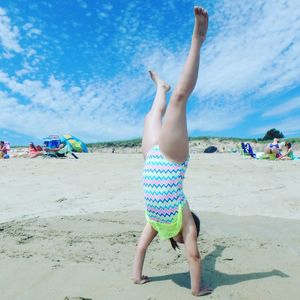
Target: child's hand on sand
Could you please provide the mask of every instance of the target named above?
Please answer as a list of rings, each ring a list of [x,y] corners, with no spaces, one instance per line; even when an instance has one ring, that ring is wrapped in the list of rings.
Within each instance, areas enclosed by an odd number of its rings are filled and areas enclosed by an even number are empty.
[[[192,295],[198,297],[208,295],[212,293],[213,291],[213,289],[211,288],[204,288],[200,290],[201,291],[197,293],[193,292],[192,291]]]
[[[195,6],[194,9],[195,20],[194,37],[198,37],[201,39],[202,43],[205,39],[208,27],[208,14],[206,10],[201,7],[199,7]]]
[[[148,276],[142,275],[142,276],[140,279],[136,279],[132,278],[134,284],[140,284],[140,285],[144,284],[148,282],[150,282],[150,280]]]

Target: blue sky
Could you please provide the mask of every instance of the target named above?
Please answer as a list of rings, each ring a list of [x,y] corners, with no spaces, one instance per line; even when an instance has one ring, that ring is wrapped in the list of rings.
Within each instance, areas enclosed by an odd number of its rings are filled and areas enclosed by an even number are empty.
[[[155,89],[147,73],[147,69],[154,69],[174,88],[187,53],[193,26],[193,6],[200,3],[192,1],[155,1],[151,0],[125,1],[68,0],[39,1],[7,0],[0,2],[0,139],[8,140],[13,144],[26,144],[32,140],[37,141],[50,134],[72,133],[88,142],[133,138],[142,136],[143,119],[154,97]],[[209,32],[201,54],[201,63],[198,83],[190,99],[188,109],[188,125],[190,135],[234,136],[239,137],[262,137],[267,130],[274,127],[291,137],[300,137],[300,13],[298,0],[267,0],[247,1],[218,0],[200,2],[208,10],[210,17]]]

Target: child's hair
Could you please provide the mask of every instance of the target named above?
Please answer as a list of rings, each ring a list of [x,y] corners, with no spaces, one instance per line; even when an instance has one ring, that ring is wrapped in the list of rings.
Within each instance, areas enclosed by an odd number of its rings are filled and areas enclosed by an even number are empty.
[[[191,213],[193,218],[196,226],[197,233],[197,237],[199,236],[200,230],[200,221],[198,217],[192,212]],[[174,250],[176,250],[176,248],[180,248],[179,247],[176,241],[172,238],[168,239],[170,240],[171,245]]]
[[[29,147],[30,147],[35,150],[36,150],[36,147],[33,142],[30,142]]]
[[[289,150],[291,147],[291,143],[290,142],[286,142],[285,144],[288,148]]]

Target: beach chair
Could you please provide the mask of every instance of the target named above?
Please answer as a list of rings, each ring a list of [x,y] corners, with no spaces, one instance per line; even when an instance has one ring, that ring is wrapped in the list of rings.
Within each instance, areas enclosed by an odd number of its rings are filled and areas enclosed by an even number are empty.
[[[44,156],[44,157],[63,158],[67,157],[68,154],[70,154],[74,156],[75,158],[79,158],[75,155],[73,155],[72,150],[69,144],[65,142],[65,146],[63,148],[56,152],[49,151],[45,151]],[[44,138],[44,147],[49,149],[53,149],[58,148],[61,144],[62,142],[59,136],[57,135],[51,135],[48,137]]]
[[[256,158],[256,154],[254,153],[253,149],[249,143],[243,143],[242,141],[241,145],[242,151],[242,155],[245,156],[249,156],[253,158]]]
[[[50,135],[50,136],[43,139],[44,141],[44,145],[46,148],[50,148],[51,149],[59,147],[60,143],[61,143],[60,139],[58,135]]]

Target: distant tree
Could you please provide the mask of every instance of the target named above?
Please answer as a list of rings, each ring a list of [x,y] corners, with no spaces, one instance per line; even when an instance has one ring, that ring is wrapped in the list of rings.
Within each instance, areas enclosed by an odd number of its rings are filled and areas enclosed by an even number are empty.
[[[284,137],[283,133],[278,130],[274,128],[273,128],[269,130],[268,130],[265,135],[262,139],[263,140],[271,140],[275,138],[284,138]]]

